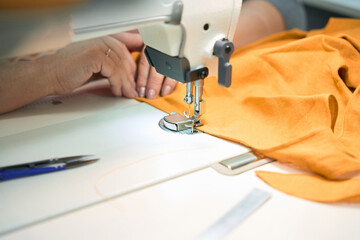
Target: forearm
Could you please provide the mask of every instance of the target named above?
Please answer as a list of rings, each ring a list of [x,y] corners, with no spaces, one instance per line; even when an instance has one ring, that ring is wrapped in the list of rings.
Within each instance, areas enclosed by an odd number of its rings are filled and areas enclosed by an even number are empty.
[[[263,0],[244,1],[234,37],[235,49],[260,39],[271,34],[279,32],[285,30],[285,23],[283,18],[281,14],[275,6],[268,2]]]
[[[53,93],[53,84],[49,81],[52,81],[51,73],[50,69],[46,69],[47,65],[42,63],[42,58],[37,60],[20,62],[14,63],[4,60],[0,61],[0,114],[8,112]]]

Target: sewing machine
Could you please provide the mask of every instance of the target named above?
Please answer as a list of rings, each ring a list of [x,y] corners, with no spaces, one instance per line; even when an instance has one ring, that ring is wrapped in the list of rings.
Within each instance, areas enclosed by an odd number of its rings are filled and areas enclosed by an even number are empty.
[[[234,45],[231,41],[233,37],[240,12],[242,0],[225,0],[220,2],[216,0],[155,0],[151,1],[143,0],[128,1],[120,0],[95,0],[79,6],[72,10],[73,26],[74,35],[71,41],[78,41],[134,29],[138,29],[146,46],[145,53],[150,64],[160,73],[187,85],[184,101],[189,105],[189,110],[182,115],[178,114],[165,117],[163,123],[166,128],[175,131],[180,131],[189,129],[193,132],[194,127],[202,125],[200,118],[204,111],[202,95],[205,76],[218,75],[218,81],[221,86],[229,87],[231,83],[231,73],[232,69],[229,59],[234,49]],[[193,103],[193,111],[190,110]]]

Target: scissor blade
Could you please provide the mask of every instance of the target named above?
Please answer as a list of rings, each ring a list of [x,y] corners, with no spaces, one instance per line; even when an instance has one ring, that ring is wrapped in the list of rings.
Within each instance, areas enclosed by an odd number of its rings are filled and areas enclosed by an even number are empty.
[[[77,156],[69,157],[62,159],[62,162],[66,164],[66,167],[67,169],[81,166],[85,165],[98,161],[100,158],[94,155],[80,155],[82,156]]]
[[[5,167],[1,167],[0,170],[5,171],[21,169],[35,168],[39,168],[49,166],[56,164],[63,163],[67,165],[70,164],[70,167],[74,161],[75,165],[80,165],[85,164],[86,160],[91,162],[99,160],[99,157],[98,157],[94,155],[80,155],[78,156],[74,156],[59,158],[53,158],[32,162],[21,164],[10,166]],[[80,163],[83,162],[84,160],[84,163]]]

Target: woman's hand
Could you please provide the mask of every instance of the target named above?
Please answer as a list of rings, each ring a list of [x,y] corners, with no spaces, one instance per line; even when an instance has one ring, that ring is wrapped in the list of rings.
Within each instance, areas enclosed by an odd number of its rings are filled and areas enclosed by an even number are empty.
[[[49,77],[53,79],[53,94],[65,94],[70,92],[79,87],[91,79],[95,75],[99,74],[106,78],[108,78],[113,94],[117,96],[122,96],[132,98],[138,96],[136,89],[135,77],[136,69],[136,65],[130,53],[126,44],[112,37],[109,36],[100,38],[74,43],[71,44],[64,48],[59,50],[54,54],[41,59],[44,65],[48,65],[48,71],[54,75]],[[133,47],[141,47],[143,41],[139,41],[140,46],[136,46],[136,42]]]
[[[138,96],[150,98],[155,98],[160,94],[165,95],[169,94],[175,89],[177,82],[157,73],[154,68],[150,67],[143,52],[140,57],[138,67],[131,55],[130,50],[142,51],[144,46],[141,38],[138,33],[127,32],[119,34],[70,44],[64,48],[59,50],[54,54],[30,61],[22,61],[15,63],[5,60],[0,61],[0,113],[8,112],[43,97],[50,95],[56,95],[69,93],[91,80],[99,76],[108,78],[113,95],[132,98]]]

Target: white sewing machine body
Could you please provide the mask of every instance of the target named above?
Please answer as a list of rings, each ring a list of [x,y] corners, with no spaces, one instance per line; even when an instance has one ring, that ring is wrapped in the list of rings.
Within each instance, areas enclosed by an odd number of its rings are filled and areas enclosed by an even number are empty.
[[[209,66],[209,75],[217,75],[217,62],[214,53],[214,46],[217,41],[224,39],[232,40],[234,34],[241,8],[242,0],[225,0],[220,2],[216,0],[151,0],[153,1],[144,0],[128,1],[120,0],[95,1],[83,9],[73,14],[74,34],[73,41],[77,41],[106,35],[134,29],[139,29],[141,35],[146,45],[172,57],[183,57],[189,60],[191,70]]]

